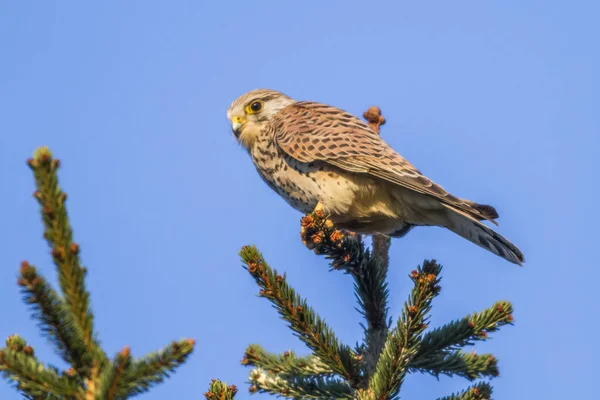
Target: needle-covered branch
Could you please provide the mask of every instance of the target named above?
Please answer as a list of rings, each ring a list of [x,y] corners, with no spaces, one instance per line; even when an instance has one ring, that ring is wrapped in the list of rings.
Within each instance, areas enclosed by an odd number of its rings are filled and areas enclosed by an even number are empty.
[[[27,345],[26,341],[16,335],[12,335],[6,341],[6,348],[0,351],[0,372],[8,379],[16,383],[18,389],[25,394],[33,398],[41,396],[49,390],[58,395],[70,398],[83,394],[81,388],[72,380],[67,376],[62,376],[54,369],[45,366],[36,359],[33,348]]]
[[[118,389],[116,392],[118,398],[125,398],[146,392],[153,386],[160,383],[184,363],[194,350],[195,342],[189,338],[171,343],[168,347],[158,352],[147,355],[141,359],[133,361],[127,364],[127,368],[123,370],[117,383]],[[118,363],[115,363],[115,368],[119,367]]]
[[[464,377],[469,380],[473,380],[486,377],[497,377],[499,374],[497,359],[491,354],[487,354],[466,353],[460,350],[445,352],[439,352],[434,356],[428,358],[424,364],[420,364],[425,360],[420,361],[416,360],[409,364],[411,371],[416,371],[424,373],[428,373],[435,376],[443,375]]]
[[[258,368],[251,371],[249,380],[253,384],[249,389],[251,393],[268,393],[279,396],[295,399],[353,399],[353,389],[346,383],[335,378],[309,377],[299,376],[295,377],[278,375],[269,373],[261,368]]]
[[[430,373],[436,376],[441,374],[462,376],[468,379],[474,379],[484,376],[499,376],[496,358],[490,355],[466,354],[459,350],[476,342],[489,339],[488,332],[494,332],[504,325],[512,324],[512,305],[506,301],[500,301],[482,312],[472,314],[460,320],[454,321],[431,331],[424,335],[418,353],[410,364],[410,368],[420,372]]]
[[[389,293],[386,280],[387,274],[387,259],[378,258],[366,248],[362,240],[355,235],[343,233],[335,228],[333,224],[321,210],[301,218],[301,236],[304,243],[317,254],[324,255],[331,260],[330,264],[334,270],[341,270],[353,276],[355,293],[360,309],[358,310],[368,323],[365,328],[365,344],[363,357],[367,379],[373,374],[379,355],[387,337],[388,325],[388,310],[387,303]]]
[[[24,302],[32,308],[34,317],[39,321],[38,325],[48,338],[54,342],[58,349],[60,354],[65,361],[74,367],[77,372],[83,376],[88,374],[94,357],[89,348],[85,346],[81,329],[73,320],[72,313],[68,310],[63,301],[43,277],[39,275],[35,267],[24,261],[21,266],[18,282],[23,295]]]
[[[66,196],[58,186],[57,170],[60,164],[45,147],[37,150],[28,163],[33,171],[37,189],[34,194],[41,206],[45,237],[51,249],[52,257],[58,272],[61,294],[55,291],[44,277],[40,275],[35,267],[26,262],[22,263],[18,282],[25,302],[31,307],[41,329],[57,348],[60,356],[72,367],[62,374],[54,367],[46,367],[33,356],[33,350],[17,337],[12,335],[7,342],[7,348],[0,350],[0,370],[4,378],[13,383],[25,398],[37,400],[67,399],[86,400],[124,399],[146,391],[153,385],[160,382],[185,361],[193,349],[193,340],[175,342],[165,350],[137,361],[132,360],[127,347],[111,361],[100,347],[93,329],[93,316],[89,306],[89,294],[85,288],[86,271],[79,261],[79,246],[73,241],[71,228],[65,204]]]
[[[209,389],[204,395],[207,400],[233,400],[238,391],[236,385],[228,385],[224,382],[220,381],[216,379],[212,379]]]
[[[480,313],[474,313],[459,320],[454,321],[431,331],[424,335],[418,357],[440,350],[452,350],[461,348],[489,338],[488,333],[497,331],[500,327],[513,323],[512,311],[512,306],[510,302],[504,301],[499,301],[489,308]]]
[[[132,360],[129,347],[126,347],[116,355],[113,362],[105,366],[99,378],[99,389],[97,397],[99,399],[113,400],[119,398],[118,395],[125,391],[118,391],[125,386],[126,386],[122,379],[131,366]]]
[[[37,190],[34,195],[40,205],[42,218],[45,227],[44,236],[51,250],[53,259],[58,271],[59,281],[67,307],[72,311],[74,321],[82,331],[85,344],[90,345],[94,342],[93,321],[93,315],[89,307],[89,293],[86,289],[84,279],[86,272],[79,259],[79,245],[73,241],[73,236],[65,204],[67,196],[59,187],[57,172],[60,165],[59,160],[53,158],[52,154],[47,148],[43,147],[35,152],[34,157],[27,162],[33,171]]]
[[[427,322],[432,300],[440,291],[440,278],[441,266],[434,261],[425,261],[424,265],[411,273],[411,278],[414,284],[412,292],[402,311],[402,315],[395,328],[389,335],[377,365],[376,372],[372,378],[369,386],[376,400],[382,400],[393,398],[398,395],[400,387],[407,372],[409,364],[418,352],[420,343],[420,336],[427,327]]]
[[[476,384],[459,393],[446,396],[442,398],[438,398],[437,400],[491,400],[492,388],[488,383],[481,382],[481,383]]]
[[[356,353],[348,346],[341,344],[331,329],[295,291],[286,281],[285,276],[280,275],[266,263],[263,257],[254,246],[244,246],[240,253],[246,268],[261,289],[260,296],[268,299],[278,311],[282,318],[287,321],[294,332],[308,347],[314,351],[315,355],[333,371],[345,379],[353,386],[359,386],[361,382],[360,372]]]
[[[268,371],[273,374],[293,376],[304,376],[308,377],[333,375],[334,371],[316,356],[298,357],[291,351],[287,351],[282,354],[276,354],[270,353],[263,349],[260,345],[255,344],[248,347],[241,362],[242,365],[256,367]]]
[[[76,371],[86,378],[89,386],[93,387],[97,377],[96,372],[108,362],[108,357],[101,349],[93,331],[93,315],[89,307],[89,293],[86,289],[84,280],[86,271],[81,265],[79,257],[80,247],[74,241],[67,211],[65,204],[67,196],[59,187],[57,172],[60,166],[60,161],[54,158],[48,148],[44,147],[37,149],[33,158],[27,161],[34,174],[36,189],[34,195],[40,206],[44,230],[44,236],[51,250],[52,257],[58,273],[60,286],[63,294],[64,307],[69,310],[69,320],[64,322],[73,325],[73,331],[77,333],[75,339],[81,338],[86,349],[82,355],[83,359],[75,360]],[[78,343],[74,341],[73,346],[78,347]]]

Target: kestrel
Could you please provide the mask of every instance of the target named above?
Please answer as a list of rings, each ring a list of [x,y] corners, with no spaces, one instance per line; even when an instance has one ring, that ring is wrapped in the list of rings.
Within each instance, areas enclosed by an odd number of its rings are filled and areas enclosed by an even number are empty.
[[[497,225],[498,215],[494,207],[455,197],[425,176],[381,139],[379,135],[360,119],[338,108],[310,101],[297,101],[275,90],[259,89],[247,93],[234,100],[227,112],[235,136],[249,154],[261,178],[293,207],[305,214],[321,208],[338,228],[365,234],[381,233],[393,237],[402,237],[415,226],[438,226],[446,228],[468,240],[513,263],[520,265],[524,260],[522,252],[513,244],[480,221],[487,220]]]

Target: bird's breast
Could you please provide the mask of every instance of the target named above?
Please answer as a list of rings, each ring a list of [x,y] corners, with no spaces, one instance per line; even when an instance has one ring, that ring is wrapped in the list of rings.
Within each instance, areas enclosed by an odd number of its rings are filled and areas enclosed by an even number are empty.
[[[333,212],[343,212],[352,202],[354,194],[357,189],[350,180],[334,170],[334,168],[325,163],[319,161],[307,163],[300,162],[280,151],[275,144],[266,141],[256,146],[251,153],[253,161],[261,178],[275,191],[293,207],[304,213],[312,212],[319,202],[329,205]]]

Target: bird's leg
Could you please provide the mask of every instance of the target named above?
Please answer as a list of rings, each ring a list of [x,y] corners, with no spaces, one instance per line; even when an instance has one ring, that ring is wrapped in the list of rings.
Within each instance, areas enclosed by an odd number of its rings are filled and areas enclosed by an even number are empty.
[[[316,215],[317,217],[324,218],[325,214],[323,206],[321,202],[319,201],[315,207],[312,214]],[[354,236],[359,239],[361,238],[360,234],[357,233],[353,231],[346,229],[342,230],[344,231],[351,236]],[[332,226],[332,221],[328,219],[328,223]]]
[[[310,235],[307,230],[311,232],[315,229],[315,219],[321,221],[325,219],[326,215],[324,209],[323,204],[319,201],[311,213],[307,215],[302,219],[301,228],[301,234],[302,240],[305,246],[311,250],[319,243],[321,239],[313,237],[309,238],[308,236]],[[325,226],[333,227],[331,220],[325,221]],[[318,222],[320,224],[323,222]]]

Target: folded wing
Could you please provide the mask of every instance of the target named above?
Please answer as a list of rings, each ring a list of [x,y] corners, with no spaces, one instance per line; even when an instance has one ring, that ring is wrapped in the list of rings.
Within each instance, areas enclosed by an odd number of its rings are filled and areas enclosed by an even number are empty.
[[[409,162],[391,148],[365,123],[352,115],[334,107],[314,102],[298,102],[283,109],[275,116],[272,123],[276,132],[275,140],[280,149],[290,156],[302,162],[322,161],[347,171],[368,174],[422,194],[433,197],[477,220],[485,219],[497,224],[494,220],[498,216],[493,207],[478,204],[457,198],[426,177]]]

